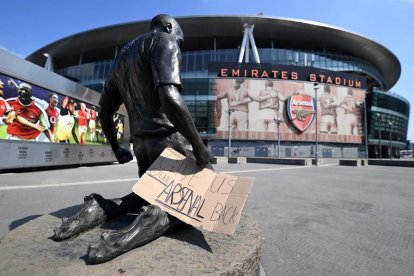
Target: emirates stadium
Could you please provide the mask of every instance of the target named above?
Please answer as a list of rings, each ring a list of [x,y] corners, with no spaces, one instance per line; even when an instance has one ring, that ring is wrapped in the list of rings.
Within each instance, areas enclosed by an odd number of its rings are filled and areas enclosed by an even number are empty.
[[[181,73],[183,88],[182,93],[200,134],[206,144],[215,156],[229,156],[299,158],[319,157],[324,158],[398,158],[400,150],[405,148],[406,144],[410,105],[406,99],[390,91],[400,78],[401,68],[399,60],[391,51],[377,42],[356,33],[322,23],[295,19],[259,16],[203,16],[177,17],[185,36],[182,48]],[[89,109],[96,105],[106,77],[117,54],[125,44],[139,35],[149,31],[150,20],[108,26],[73,34],[49,44],[29,55],[21,66],[31,68],[34,64],[40,66],[38,75],[43,77],[40,83],[32,73],[27,80],[22,76],[19,80],[67,95],[71,95],[76,100],[85,102]],[[121,108],[119,116],[125,119],[122,129],[122,141],[129,143],[129,128],[125,111]],[[7,76],[18,78],[16,71],[8,72],[7,67],[1,67],[1,77],[6,86]],[[44,71],[53,74],[62,84],[50,84]],[[75,85],[78,92],[71,93],[68,84]],[[89,129],[86,135],[86,142],[93,135]],[[104,136],[96,138],[105,146]],[[71,138],[70,143],[77,144]]]

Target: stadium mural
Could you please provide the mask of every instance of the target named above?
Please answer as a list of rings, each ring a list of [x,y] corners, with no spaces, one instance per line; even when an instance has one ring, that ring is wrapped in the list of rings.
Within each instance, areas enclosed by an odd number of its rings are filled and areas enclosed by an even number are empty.
[[[324,84],[320,84],[317,93],[317,102],[315,106],[315,92],[313,82],[242,78],[217,78],[215,85],[217,100],[214,120],[217,130],[216,138],[225,140],[228,136],[229,120],[233,139],[260,140],[276,140],[279,122],[280,139],[288,141],[315,141],[315,121],[318,125],[318,141],[354,143],[362,143],[364,134],[364,104],[366,91],[360,88]]]
[[[106,144],[107,142],[101,128],[98,116],[98,107],[54,92],[43,88],[0,73],[0,139],[31,141],[54,143],[87,144]],[[124,116],[117,114],[114,117],[114,122],[118,132],[118,138],[121,142],[123,138],[124,122]]]

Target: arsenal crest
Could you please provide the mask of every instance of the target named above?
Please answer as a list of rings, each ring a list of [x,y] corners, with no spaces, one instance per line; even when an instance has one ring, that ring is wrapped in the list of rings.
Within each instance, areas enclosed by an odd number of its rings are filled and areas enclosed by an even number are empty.
[[[290,119],[292,123],[298,130],[302,132],[306,130],[313,120],[315,116],[315,107],[314,98],[308,95],[300,94],[295,94],[288,98],[287,108],[287,112]]]

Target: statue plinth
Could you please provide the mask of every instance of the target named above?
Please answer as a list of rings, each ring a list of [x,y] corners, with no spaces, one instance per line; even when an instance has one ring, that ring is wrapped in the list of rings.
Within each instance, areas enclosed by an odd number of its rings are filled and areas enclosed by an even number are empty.
[[[60,224],[60,218],[50,215],[45,215],[29,222],[13,230],[0,240],[0,266],[2,275],[116,275],[126,272],[132,275],[178,275],[201,274],[252,275],[259,268],[262,252],[263,240],[260,235],[257,225],[250,216],[243,214],[236,232],[233,236],[198,230],[192,227],[188,227],[160,238],[146,245],[128,252],[108,262],[97,265],[88,265],[84,260],[88,245],[96,242],[102,232],[121,228],[128,225],[135,217],[131,215],[122,217],[107,223],[101,227],[96,228],[69,240],[58,242],[48,239],[52,234],[55,226]]]

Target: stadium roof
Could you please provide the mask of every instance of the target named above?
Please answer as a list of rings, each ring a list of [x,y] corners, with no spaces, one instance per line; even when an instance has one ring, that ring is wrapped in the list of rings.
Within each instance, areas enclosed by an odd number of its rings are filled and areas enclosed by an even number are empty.
[[[217,49],[237,48],[241,42],[244,23],[255,24],[254,35],[258,48],[272,48],[270,43],[273,39],[274,48],[301,49],[339,53],[363,59],[378,69],[383,78],[384,89],[389,90],[398,80],[401,73],[401,66],[397,57],[389,50],[378,43],[363,36],[343,29],[317,22],[285,18],[261,16],[252,16],[220,15],[218,16],[204,16],[176,17],[184,32],[185,36],[183,51],[206,50],[215,48],[211,38],[216,38],[216,45]],[[79,33],[66,37],[49,44],[29,55],[26,59],[41,66],[45,63],[44,52],[52,55],[55,61],[64,60],[65,58],[82,55],[86,53],[97,52],[117,46],[122,46],[138,35],[149,31],[149,20],[108,26]]]

